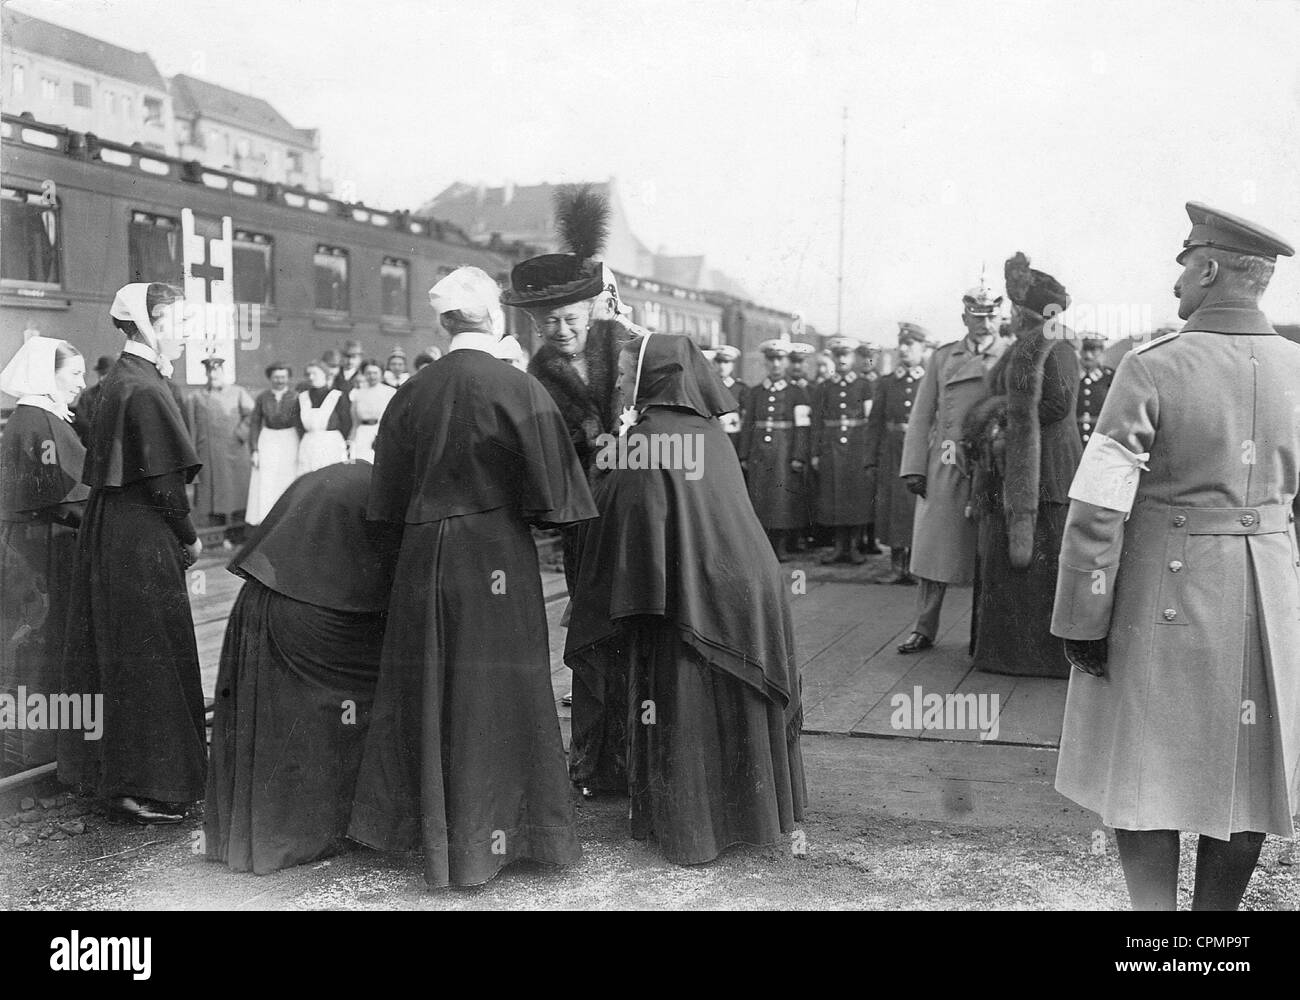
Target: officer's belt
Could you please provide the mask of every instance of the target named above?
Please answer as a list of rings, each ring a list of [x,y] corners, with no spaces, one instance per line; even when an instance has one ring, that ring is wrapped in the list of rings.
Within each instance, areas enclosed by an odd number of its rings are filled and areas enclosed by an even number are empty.
[[[908,426],[908,421],[895,421],[893,422],[887,422],[886,427],[888,431],[906,430]]]
[[[824,419],[823,423],[826,428],[835,429],[847,429],[866,425],[868,421],[864,418],[842,418],[840,419]]]
[[[759,421],[757,425],[759,429],[768,430],[792,429],[795,425],[793,421],[774,420]]]
[[[1253,508],[1169,507],[1172,528],[1190,535],[1245,535],[1278,533],[1285,532],[1293,519],[1292,507],[1286,505],[1269,505]]]

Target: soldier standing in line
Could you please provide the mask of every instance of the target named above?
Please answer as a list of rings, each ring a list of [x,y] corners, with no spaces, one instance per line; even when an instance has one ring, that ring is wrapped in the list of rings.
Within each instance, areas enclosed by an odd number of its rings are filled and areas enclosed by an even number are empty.
[[[790,551],[797,553],[805,552],[812,546],[814,539],[814,524],[816,520],[817,473],[811,468],[805,468],[800,478],[800,488],[802,495],[802,524],[790,537]],[[818,384],[814,371],[809,370],[816,353],[816,348],[811,344],[796,341],[791,344],[788,378],[791,384],[805,391],[810,407],[815,408]],[[811,430],[811,440],[815,443],[816,425]]]
[[[740,356],[739,348],[727,345],[722,345],[714,350],[712,360],[724,385],[731,393],[737,405],[736,412],[724,414],[718,418],[731,443],[738,451],[742,417],[745,408],[746,398],[749,388],[733,376],[735,365]]]
[[[1096,336],[1083,336],[1080,349],[1080,361],[1083,372],[1080,381],[1076,410],[1082,444],[1086,446],[1100,414],[1115,373],[1113,369],[1102,365],[1102,354],[1106,345],[1104,339]]]
[[[891,374],[878,378],[867,428],[866,459],[867,468],[875,471],[875,511],[877,536],[890,548],[892,575],[888,582],[901,585],[916,585],[916,578],[910,573],[909,563],[916,498],[899,476],[905,438],[918,388],[925,373],[923,359],[928,333],[916,324],[900,322],[898,362]]]
[[[808,460],[810,447],[811,408],[806,390],[790,384],[787,378],[787,365],[791,344],[786,340],[775,339],[763,342],[759,347],[767,363],[767,377],[748,391],[738,454],[746,474],[748,490],[754,509],[769,538],[779,561],[790,559],[789,536],[804,526],[802,475]]]
[[[1181,832],[1199,833],[1192,909],[1237,910],[1267,834],[1294,838],[1293,816],[1300,804],[1300,598],[1294,506],[1300,487],[1300,424],[1296,409],[1300,348],[1279,336],[1258,306],[1279,257],[1295,252],[1286,241],[1251,222],[1194,202],[1186,206],[1193,226],[1177,259],[1184,268],[1174,287],[1183,329],[1138,347],[1124,355],[1069,492],[1071,502],[1061,548],[1051,632],[1063,638],[1071,666],[1055,788],[1113,827],[1133,908],[1173,911],[1177,898]]]
[[[986,377],[1006,345],[998,336],[1002,298],[994,295],[983,279],[963,297],[962,321],[967,330],[966,337],[935,349],[919,387],[905,439],[899,475],[918,498],[914,517],[910,571],[920,579],[917,618],[910,637],[897,648],[899,653],[908,654],[933,647],[947,586],[969,586],[976,578],[977,523],[969,517],[970,478],[961,444],[963,421],[968,410],[990,394]]]
[[[834,549],[822,559],[823,564],[840,563],[860,564],[866,560],[855,548],[855,542],[873,505],[872,482],[867,470],[867,419],[871,411],[874,385],[855,371],[855,353],[861,344],[854,337],[833,337],[828,345],[836,364],[836,374],[817,388],[814,410],[814,438],[812,464],[818,479],[816,522],[834,529]]]
[[[875,509],[876,478],[877,474],[875,469],[867,471],[868,483],[868,496],[864,513],[863,527],[853,539],[855,550],[862,555],[879,555],[882,551],[876,540]],[[862,344],[856,349],[855,369],[868,386],[868,415],[874,395],[875,385],[881,376],[879,371],[881,350],[873,345]]]

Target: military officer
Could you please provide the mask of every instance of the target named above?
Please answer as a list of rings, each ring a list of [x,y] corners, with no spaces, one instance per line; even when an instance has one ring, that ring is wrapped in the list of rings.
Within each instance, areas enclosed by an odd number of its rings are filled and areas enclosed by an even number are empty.
[[[806,390],[814,383],[813,373],[808,370],[809,361],[816,353],[816,348],[811,344],[800,342],[793,342],[790,349],[789,368],[788,378],[790,383]]]
[[[731,442],[739,450],[739,445],[742,417],[745,406],[748,387],[734,377],[735,366],[740,356],[739,348],[728,345],[721,345],[712,352],[712,360],[723,383],[731,393],[737,405],[737,411],[719,416],[719,421]]]
[[[816,512],[816,489],[817,475],[813,469],[806,468],[800,475],[799,486],[803,500],[801,527],[790,535],[790,549],[795,552],[805,552],[811,543]],[[814,345],[796,341],[791,344],[788,378],[791,384],[803,389],[808,395],[809,405],[815,408],[817,381],[814,370],[809,370],[817,353]],[[816,431],[814,426],[811,439],[815,442]]]
[[[827,345],[836,363],[835,375],[817,387],[813,418],[814,428],[812,465],[817,475],[816,522],[834,530],[834,550],[823,558],[822,563],[863,563],[864,557],[856,551],[855,542],[866,521],[872,500],[870,479],[867,472],[866,426],[873,399],[873,385],[855,371],[856,351],[861,342],[852,337],[832,337]]]
[[[806,390],[789,383],[787,376],[787,363],[791,346],[789,340],[773,339],[759,345],[767,366],[767,376],[748,391],[738,452],[753,507],[771,542],[779,560],[790,559],[789,536],[803,528],[805,521],[802,476],[809,457],[811,417],[811,408]]]
[[[977,525],[969,516],[970,478],[961,444],[963,422],[968,411],[989,394],[986,376],[1000,357],[1006,343],[998,337],[1002,297],[994,295],[982,275],[980,284],[963,295],[962,321],[966,328],[966,337],[935,349],[921,381],[905,435],[899,475],[918,498],[913,523],[910,571],[919,578],[917,618],[909,638],[897,648],[900,654],[909,654],[932,647],[938,629],[943,601],[948,585],[965,586],[975,581]]]
[[[871,469],[867,471],[868,481],[868,502],[864,513],[865,519],[864,525],[854,540],[856,549],[860,554],[869,555],[881,554],[882,550],[877,543],[875,535],[875,514],[876,470]],[[874,399],[875,384],[881,376],[879,371],[882,352],[880,348],[872,344],[862,343],[856,351],[855,368],[861,378],[867,382],[871,391],[868,396],[869,401]]]
[[[1114,370],[1102,364],[1102,355],[1106,345],[1105,340],[1095,336],[1083,336],[1080,346],[1080,363],[1083,370],[1077,400],[1077,419],[1082,443],[1086,446],[1101,410],[1114,375]]]
[[[1193,201],[1186,206],[1193,226],[1177,259],[1184,268],[1174,287],[1183,328],[1128,352],[1121,362],[1069,493],[1071,503],[1060,556],[1052,632],[1064,638],[1071,670],[1055,788],[1114,827],[1131,900],[1136,909],[1175,909],[1180,831],[1199,833],[1193,909],[1236,909],[1267,834],[1294,836],[1292,817],[1300,803],[1300,587],[1293,504],[1300,489],[1299,348],[1277,334],[1257,305],[1279,257],[1294,254],[1286,241],[1251,222]]]
[[[823,351],[817,354],[814,381],[818,384],[827,380],[833,375],[835,368],[834,360],[828,351]]]
[[[929,334],[923,328],[910,322],[900,322],[898,362],[891,373],[877,380],[867,429],[866,460],[868,468],[875,470],[875,511],[877,537],[890,548],[892,572],[889,582],[904,585],[916,585],[916,578],[908,571],[916,497],[899,477],[904,442],[918,388],[925,372],[922,361]]]

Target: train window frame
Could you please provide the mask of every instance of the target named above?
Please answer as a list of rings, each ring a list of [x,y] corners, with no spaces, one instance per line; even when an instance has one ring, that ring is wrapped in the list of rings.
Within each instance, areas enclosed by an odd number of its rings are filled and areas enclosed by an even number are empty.
[[[273,235],[239,227],[235,227],[232,234],[231,262],[235,301],[242,304],[255,305],[264,308],[274,308],[276,301],[275,266],[276,254],[275,239]],[[235,263],[235,251],[241,246],[265,247],[266,272],[264,282],[266,293],[265,301],[255,302],[240,296],[240,282]]]
[[[380,311],[382,323],[389,326],[405,327],[411,324],[411,261],[405,258],[385,254],[381,258],[380,278],[381,282],[380,295]],[[384,288],[385,268],[402,267],[404,274],[404,313],[395,313],[387,310],[388,303]]]
[[[52,282],[23,278],[2,277],[4,272],[0,271],[0,286],[6,289],[23,289],[44,291],[62,291],[65,273],[62,207],[56,198],[52,203],[47,203],[41,191],[14,184],[4,183],[0,188],[4,192],[0,197],[0,201],[18,200],[17,195],[25,196],[22,200],[25,205],[39,205],[45,203],[45,209],[53,213],[54,217],[55,235],[52,249],[57,280]],[[7,234],[3,244],[7,246],[12,244],[11,238]]]
[[[351,254],[348,248],[324,243],[316,243],[312,256],[313,278],[313,301],[314,311],[318,316],[341,319],[350,317],[352,304],[351,287],[352,272],[351,261]],[[320,265],[319,258],[326,257],[344,260],[344,309],[338,309],[328,305],[321,305],[319,296],[320,288],[317,269]]]
[[[128,211],[127,242],[127,282],[157,282],[183,287],[184,281],[184,269],[183,234],[180,216],[174,216],[133,208]],[[132,235],[137,224],[144,224],[145,220],[156,229],[163,229],[175,233],[176,247],[174,253],[178,270],[172,277],[147,277],[142,274],[137,274],[136,261],[134,257]],[[165,227],[159,223],[169,223]]]

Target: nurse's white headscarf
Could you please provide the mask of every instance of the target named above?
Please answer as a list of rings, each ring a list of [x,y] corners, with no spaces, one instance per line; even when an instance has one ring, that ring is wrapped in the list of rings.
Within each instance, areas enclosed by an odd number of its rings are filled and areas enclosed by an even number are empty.
[[[52,413],[67,421],[71,421],[71,414],[59,392],[55,377],[58,347],[64,342],[58,339],[36,336],[26,341],[0,374],[0,392],[17,398],[19,405],[35,405]]]
[[[155,365],[164,378],[170,377],[173,371],[172,363],[160,354],[158,347],[158,339],[153,327],[147,304],[149,283],[130,283],[119,289],[110,308],[110,316],[115,319],[133,322],[145,341],[144,346],[129,340],[125,351],[145,358]]]
[[[500,302],[500,290],[495,281],[482,269],[471,266],[458,268],[438,281],[429,291],[430,304],[439,316],[446,312],[459,311],[471,316],[489,318],[495,338],[499,339],[504,334],[505,328],[504,314]]]

